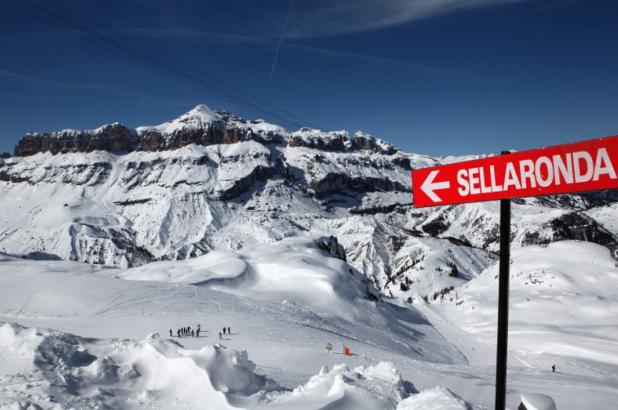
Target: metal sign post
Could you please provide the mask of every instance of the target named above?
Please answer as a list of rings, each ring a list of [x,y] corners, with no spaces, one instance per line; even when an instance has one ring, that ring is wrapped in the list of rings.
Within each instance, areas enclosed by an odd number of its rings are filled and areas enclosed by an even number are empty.
[[[505,410],[506,387],[507,369],[508,322],[509,298],[510,262],[510,207],[511,203],[510,199],[504,199],[500,201],[500,251],[499,274],[498,322],[497,341],[496,374],[495,410]]]

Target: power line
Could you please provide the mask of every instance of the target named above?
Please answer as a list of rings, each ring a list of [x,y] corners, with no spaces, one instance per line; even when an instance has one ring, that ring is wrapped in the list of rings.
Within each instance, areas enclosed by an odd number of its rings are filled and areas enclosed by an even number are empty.
[[[244,92],[213,77],[202,73],[195,73],[194,69],[184,64],[175,61],[166,56],[156,53],[153,49],[145,50],[144,46],[125,37],[118,39],[96,28],[96,24],[84,24],[71,17],[72,12],[61,6],[55,4],[55,9],[51,9],[35,2],[28,0],[8,0],[27,13],[41,18],[59,27],[75,30],[86,39],[98,45],[118,50],[128,55],[147,67],[165,74],[170,74],[180,80],[206,89],[212,94],[258,114],[264,114],[293,127],[302,127],[303,123],[308,124],[292,114],[256,97]],[[55,10],[63,10],[64,14]]]
[[[247,107],[255,112],[264,113],[287,123],[296,125],[296,121],[290,119],[285,115],[273,110],[265,108],[249,100],[245,97],[239,94],[224,88],[220,85],[209,82],[173,62],[172,63],[158,56],[143,51],[140,47],[130,43],[120,41],[100,31],[94,30],[83,24],[68,17],[30,1],[26,0],[20,2],[25,4],[33,11],[49,21],[64,26],[77,30],[87,36],[86,38],[93,41],[99,45],[110,46],[124,52],[130,56],[140,60],[150,67],[158,71],[162,71],[167,74],[172,74],[177,78],[208,89],[211,93],[238,105]]]

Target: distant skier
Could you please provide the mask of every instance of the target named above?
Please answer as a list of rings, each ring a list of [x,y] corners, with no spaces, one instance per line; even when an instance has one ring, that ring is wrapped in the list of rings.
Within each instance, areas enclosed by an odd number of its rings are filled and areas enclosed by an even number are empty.
[[[195,337],[194,332],[195,334],[194,330],[191,330],[191,337]]]
[[[201,331],[199,327],[199,325],[196,331],[196,337],[198,337],[199,339],[200,335],[200,331]]]
[[[180,329],[177,329],[177,337],[180,338]]]
[[[227,334],[226,333],[226,327],[223,327],[223,335]]]
[[[329,341],[326,345],[326,350],[328,353],[332,353],[331,352],[333,348],[332,344]]]
[[[219,340],[222,340],[222,334],[220,331],[218,335],[219,335]]]
[[[555,373],[556,369],[556,365],[552,365],[551,368],[552,368],[552,372]]]
[[[227,327],[228,336],[229,335],[231,335],[231,331],[230,327]]]
[[[173,337],[173,333],[172,329],[169,329],[170,338],[171,337]]]

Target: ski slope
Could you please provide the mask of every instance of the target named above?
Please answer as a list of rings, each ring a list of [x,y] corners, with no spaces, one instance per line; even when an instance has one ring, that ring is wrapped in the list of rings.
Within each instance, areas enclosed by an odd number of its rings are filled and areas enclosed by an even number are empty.
[[[591,243],[572,241],[550,243],[547,247],[526,247],[513,250],[511,254],[509,310],[509,367],[521,368],[521,372],[509,372],[509,386],[517,386],[545,373],[544,378],[539,378],[537,387],[553,393],[559,409],[568,408],[577,402],[581,408],[613,408],[603,397],[618,394],[618,383],[615,375],[618,369],[618,262],[612,258],[608,249]],[[472,362],[490,365],[494,361],[497,323],[498,265],[495,264],[467,283],[432,303],[423,305],[420,309],[444,336],[455,343]],[[573,385],[575,380],[590,383],[589,393]],[[550,370],[552,365],[557,365],[558,372],[554,374]],[[604,386],[602,380],[609,381]]]
[[[583,358],[618,365],[618,357],[615,353],[618,334],[618,264],[606,248],[594,244],[567,241],[550,244],[546,247],[528,247],[514,250],[512,255],[510,293],[510,347],[534,355],[549,354]],[[493,265],[476,278],[454,292],[452,302],[430,305],[453,322],[455,317],[460,328],[489,342],[495,333],[495,318],[497,310],[497,265]]]
[[[491,408],[493,403],[493,360],[495,356],[492,332],[495,328],[492,266],[457,289],[460,305],[447,299],[410,305],[388,300],[370,301],[366,295],[377,291],[361,274],[317,245],[321,238],[297,238],[235,252],[219,251],[185,261],[154,262],[130,270],[62,261],[36,261],[0,255],[0,333],[0,408],[26,408],[29,402],[44,408],[101,408],[394,409],[440,409]],[[618,398],[618,367],[610,357],[618,357],[612,319],[617,296],[611,281],[590,279],[618,274],[605,248],[579,242],[563,242],[544,248],[526,248],[514,253],[511,352],[508,405],[515,409],[522,393],[545,393],[553,397],[559,409],[610,408]],[[534,315],[517,303],[542,291],[558,292],[551,298],[563,295],[565,304]],[[567,311],[568,294],[581,286],[587,300],[599,300],[593,315],[587,310]],[[533,287],[516,282],[519,270],[534,268],[558,278]],[[202,332],[199,338],[169,336],[169,330],[200,323]],[[551,353],[541,341],[557,341],[586,349],[586,355],[565,348]],[[533,335],[528,327],[533,317],[544,333]],[[219,337],[222,327],[231,327],[231,334]],[[352,356],[342,356],[343,345],[350,348]],[[552,375],[550,365],[556,362],[559,372]],[[602,356],[589,354],[600,345]],[[333,345],[332,353],[325,350],[326,342]],[[603,337],[602,321],[609,321]]]

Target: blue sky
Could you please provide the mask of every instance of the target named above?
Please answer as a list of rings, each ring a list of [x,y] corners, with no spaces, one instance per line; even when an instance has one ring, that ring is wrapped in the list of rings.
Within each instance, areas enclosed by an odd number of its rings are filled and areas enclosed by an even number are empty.
[[[279,0],[244,1],[228,0],[110,0],[106,1],[28,0],[28,4],[42,4],[117,39],[126,39],[187,68],[201,78],[214,78],[275,107],[279,115],[326,129],[363,130],[390,141],[406,151],[440,155],[496,152],[505,149],[525,149],[618,134],[618,5],[615,1],[533,0]],[[263,117],[277,123],[281,121],[241,103],[216,95],[211,90],[153,69],[119,50],[90,42],[77,31],[55,26],[46,19],[28,14],[11,1],[3,2],[0,25],[0,151],[10,151],[24,132],[90,128],[116,121],[132,126],[162,123],[201,103],[249,118]]]

